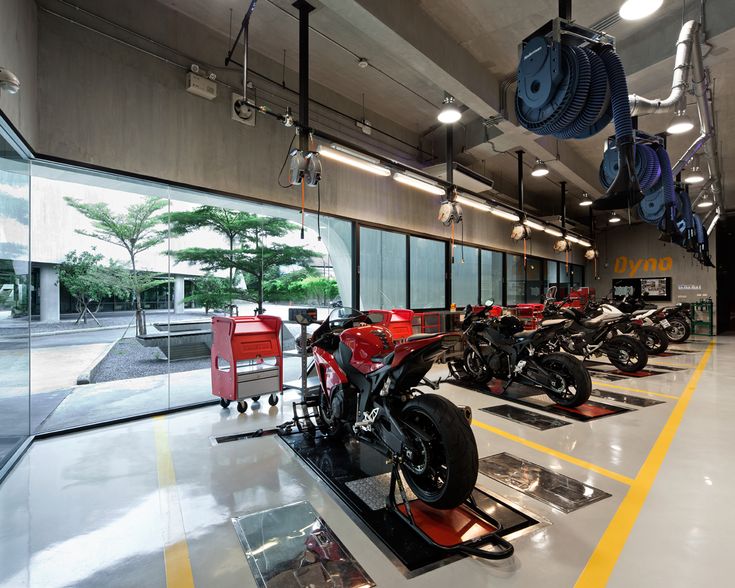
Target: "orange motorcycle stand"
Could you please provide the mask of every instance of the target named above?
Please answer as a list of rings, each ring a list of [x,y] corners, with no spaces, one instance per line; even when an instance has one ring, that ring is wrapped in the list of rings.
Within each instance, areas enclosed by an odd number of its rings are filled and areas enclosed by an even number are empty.
[[[463,504],[453,509],[445,510],[435,509],[418,499],[409,500],[400,474],[399,458],[394,457],[391,471],[390,490],[386,501],[388,509],[395,513],[419,535],[422,539],[436,548],[451,553],[460,553],[486,559],[498,560],[510,557],[514,551],[513,545],[497,534],[502,530],[502,524],[479,508],[474,498],[474,490]],[[401,505],[396,503],[396,487],[402,499]]]

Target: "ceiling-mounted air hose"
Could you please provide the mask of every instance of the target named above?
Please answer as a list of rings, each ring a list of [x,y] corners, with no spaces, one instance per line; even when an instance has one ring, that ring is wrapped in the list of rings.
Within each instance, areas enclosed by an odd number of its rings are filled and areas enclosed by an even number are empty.
[[[694,222],[696,239],[697,240],[698,250],[694,257],[703,264],[702,265],[710,267],[715,267],[709,255],[708,236],[703,226],[701,219],[697,214],[693,214],[693,218]]]

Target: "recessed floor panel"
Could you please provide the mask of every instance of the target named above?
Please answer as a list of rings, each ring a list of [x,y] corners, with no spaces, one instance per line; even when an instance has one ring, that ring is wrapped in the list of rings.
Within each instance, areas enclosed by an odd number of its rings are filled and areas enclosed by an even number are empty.
[[[519,458],[507,453],[501,453],[480,459],[480,472],[489,477],[566,513],[572,512],[582,507],[611,496],[605,492],[564,475],[549,470],[529,461]]]
[[[507,404],[482,408],[481,411],[532,427],[539,430],[546,430],[572,424],[565,421]]]
[[[336,535],[315,511],[310,503],[304,501],[247,515],[233,519],[236,532],[246,553],[247,561],[259,588],[296,588],[300,587],[329,588],[337,586],[348,588],[376,586]]]
[[[639,407],[646,407],[665,403],[662,401],[625,394],[599,389],[593,389],[591,395],[595,397],[611,400]]]

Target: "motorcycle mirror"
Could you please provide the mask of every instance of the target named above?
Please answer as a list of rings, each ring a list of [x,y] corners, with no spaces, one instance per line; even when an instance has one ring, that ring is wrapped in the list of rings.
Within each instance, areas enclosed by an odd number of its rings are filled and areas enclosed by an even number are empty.
[[[485,302],[485,306],[493,306],[494,304],[494,299],[487,299]]]

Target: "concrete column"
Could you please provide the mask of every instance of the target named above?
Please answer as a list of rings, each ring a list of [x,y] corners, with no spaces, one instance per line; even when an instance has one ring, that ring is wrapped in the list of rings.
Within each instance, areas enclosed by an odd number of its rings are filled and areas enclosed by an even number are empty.
[[[184,299],[185,295],[184,280],[184,276],[174,276],[174,290],[173,294],[174,310],[175,314],[184,314]]]
[[[40,318],[41,322],[60,322],[60,289],[57,268],[52,265],[40,265],[40,290],[39,294],[40,310]]]

